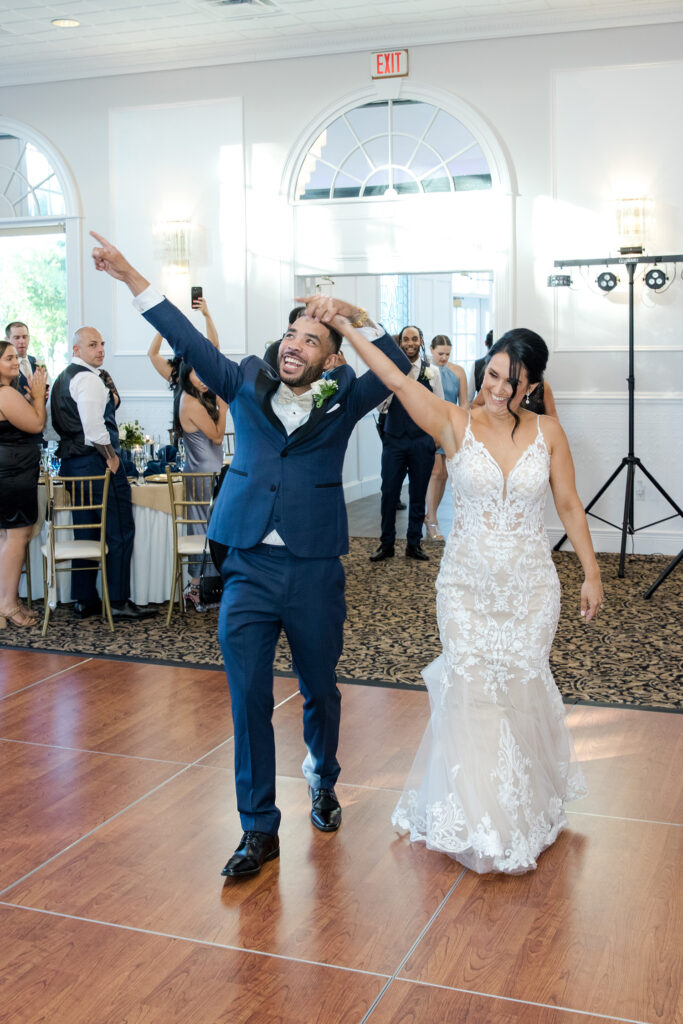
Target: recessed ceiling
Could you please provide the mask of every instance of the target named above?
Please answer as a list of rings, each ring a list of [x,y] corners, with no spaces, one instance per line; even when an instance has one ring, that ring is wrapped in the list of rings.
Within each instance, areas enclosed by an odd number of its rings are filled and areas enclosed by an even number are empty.
[[[683,0],[437,0],[67,0],[51,2],[40,0],[0,0],[0,85],[6,85],[319,54],[399,47],[438,42],[526,35],[683,21]],[[54,19],[73,19],[79,22],[78,28],[55,28]]]

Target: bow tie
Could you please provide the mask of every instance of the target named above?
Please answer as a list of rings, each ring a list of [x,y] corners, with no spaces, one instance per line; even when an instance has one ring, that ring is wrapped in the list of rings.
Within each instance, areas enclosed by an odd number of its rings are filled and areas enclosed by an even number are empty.
[[[275,399],[278,405],[285,405],[292,404],[296,405],[301,409],[311,410],[313,403],[313,394],[310,390],[299,395],[295,394],[283,381],[276,392]]]

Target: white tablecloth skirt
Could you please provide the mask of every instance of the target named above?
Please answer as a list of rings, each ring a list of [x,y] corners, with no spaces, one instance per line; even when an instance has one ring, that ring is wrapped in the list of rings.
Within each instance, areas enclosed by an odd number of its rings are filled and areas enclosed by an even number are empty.
[[[131,598],[137,605],[169,601],[172,582],[173,554],[173,528],[171,515],[141,506],[133,505],[133,516],[135,523],[135,538],[131,568]],[[32,579],[32,599],[43,599],[43,576],[41,546],[46,541],[47,527],[44,523],[40,534],[32,540],[29,548]],[[67,572],[57,573],[58,599],[62,604],[70,601],[71,575]],[[20,596],[26,597],[25,575],[21,577]],[[98,593],[100,588],[98,573]],[[184,573],[186,583],[188,576]]]

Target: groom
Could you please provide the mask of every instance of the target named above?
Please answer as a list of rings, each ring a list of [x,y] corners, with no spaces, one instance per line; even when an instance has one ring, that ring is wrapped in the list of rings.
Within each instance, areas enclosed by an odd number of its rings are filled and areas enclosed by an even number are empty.
[[[369,371],[358,378],[348,365],[335,366],[342,336],[320,320],[345,315],[406,373],[410,363],[389,335],[371,321],[365,311],[341,300],[316,298],[317,320],[302,315],[289,327],[280,344],[276,370],[254,355],[237,363],[224,356],[201,335],[179,310],[155,291],[112,244],[93,232],[100,245],[92,251],[96,268],[125,283],[135,296],[134,305],[211,389],[229,404],[235,430],[235,453],[211,519],[208,535],[221,552],[224,589],[219,618],[219,638],[229,683],[235,734],[235,781],[243,835],[222,873],[235,879],[258,873],[265,862],[279,856],[278,828],[281,816],[275,802],[275,748],[272,724],[274,652],[282,628],[288,638],[304,701],[303,732],[308,753],[302,766],[312,800],[311,823],[323,832],[335,831],[341,823],[341,809],[334,789],[340,770],[337,756],[341,696],[336,683],[336,666],[342,650],[345,613],[344,574],[339,557],[348,551],[348,530],[342,480],[344,456],[354,425],[389,394],[384,385]]]

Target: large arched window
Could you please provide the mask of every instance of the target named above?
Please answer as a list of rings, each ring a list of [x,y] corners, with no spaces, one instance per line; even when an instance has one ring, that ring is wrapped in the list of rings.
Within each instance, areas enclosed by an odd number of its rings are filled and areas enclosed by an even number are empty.
[[[65,213],[64,195],[57,174],[44,153],[26,139],[3,133],[0,137],[0,218],[46,217],[61,216]]]
[[[342,114],[322,131],[304,158],[297,179],[294,200],[337,200],[490,189],[492,182],[490,170],[481,147],[468,128],[448,112],[430,103],[414,100],[387,100],[368,103]]]
[[[58,168],[59,158],[53,158],[35,132],[0,118],[0,326],[2,335],[7,322],[20,321],[28,323],[31,339],[29,351],[45,364],[53,377],[67,362],[68,317],[67,302],[68,293],[67,240],[75,225],[73,193],[63,167]]]

